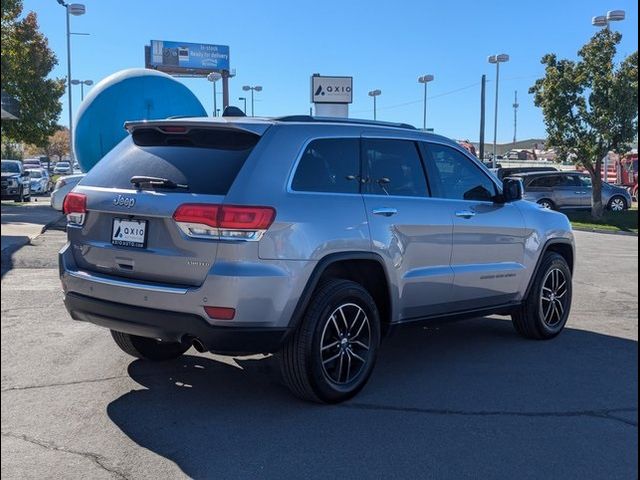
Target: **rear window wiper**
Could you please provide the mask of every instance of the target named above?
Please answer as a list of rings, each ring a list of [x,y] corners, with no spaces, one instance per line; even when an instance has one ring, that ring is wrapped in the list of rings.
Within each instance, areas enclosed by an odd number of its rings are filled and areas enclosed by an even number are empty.
[[[140,188],[144,186],[155,188],[182,189],[187,189],[190,187],[185,184],[179,184],[169,179],[159,177],[143,176],[134,176],[129,180],[136,188]]]

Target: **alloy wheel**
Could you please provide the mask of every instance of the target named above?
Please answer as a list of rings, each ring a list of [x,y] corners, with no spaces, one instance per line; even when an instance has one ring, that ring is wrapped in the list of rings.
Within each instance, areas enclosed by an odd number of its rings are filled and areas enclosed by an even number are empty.
[[[372,338],[370,321],[365,311],[359,306],[353,303],[345,303],[336,308],[328,317],[322,332],[320,347],[320,352],[323,373],[333,383],[343,385],[350,383],[360,375],[369,360]]]
[[[568,283],[565,275],[563,271],[557,268],[554,268],[548,271],[542,283],[542,289],[540,297],[540,314],[544,323],[549,327],[554,328],[561,324],[564,317],[565,310],[567,309],[567,303]]]

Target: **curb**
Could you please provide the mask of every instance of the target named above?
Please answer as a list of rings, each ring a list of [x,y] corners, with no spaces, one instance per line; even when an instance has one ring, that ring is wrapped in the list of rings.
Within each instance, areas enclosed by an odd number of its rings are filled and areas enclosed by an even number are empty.
[[[601,229],[593,229],[577,227],[571,227],[575,231],[579,231],[592,233],[596,233],[614,235],[631,236],[638,237],[638,234],[633,232],[618,231],[614,231]]]

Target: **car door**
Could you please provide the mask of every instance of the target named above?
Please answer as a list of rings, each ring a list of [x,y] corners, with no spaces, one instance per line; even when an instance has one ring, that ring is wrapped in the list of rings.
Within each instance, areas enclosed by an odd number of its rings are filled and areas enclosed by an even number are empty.
[[[576,175],[564,174],[553,175],[554,182],[552,187],[553,191],[553,199],[557,208],[578,208],[582,206],[583,198],[584,196],[582,187]]]
[[[592,204],[592,180],[590,176],[583,174],[578,174],[577,177],[577,182],[579,186],[580,196],[580,206],[587,208],[591,208]]]
[[[397,287],[399,319],[406,320],[438,314],[446,311],[451,301],[453,274],[450,264],[453,225],[451,217],[444,207],[444,200],[431,198],[420,153],[416,142],[409,140],[369,137],[364,136],[361,142],[364,184],[363,197],[368,218],[373,250],[385,259],[387,270]]]
[[[462,311],[510,303],[516,299],[525,274],[524,259],[526,237],[524,219],[516,203],[501,203],[494,201],[498,192],[496,185],[483,168],[457,147],[435,143],[423,143],[432,196],[443,199],[446,209],[452,217],[453,227],[453,242],[451,264],[454,276],[452,302],[453,309]]]

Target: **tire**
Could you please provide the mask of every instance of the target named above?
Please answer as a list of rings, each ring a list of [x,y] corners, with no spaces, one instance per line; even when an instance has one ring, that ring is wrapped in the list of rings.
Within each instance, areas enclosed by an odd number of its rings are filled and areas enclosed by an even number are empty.
[[[555,209],[555,205],[552,200],[546,199],[541,199],[537,201],[538,205],[539,205],[543,208],[547,209],[551,209],[551,210]]]
[[[189,349],[190,345],[186,344],[170,342],[161,342],[155,339],[137,336],[111,330],[111,334],[116,344],[126,353],[134,357],[149,360],[158,361],[175,359],[179,357]]]
[[[611,211],[617,212],[625,210],[629,207],[628,206],[625,198],[621,196],[617,195],[610,199],[606,207]]]
[[[380,320],[377,306],[368,291],[359,284],[348,280],[333,279],[322,284],[314,294],[300,325],[277,354],[283,380],[292,393],[303,400],[328,403],[342,402],[356,395],[365,385],[373,369],[380,340]]]
[[[564,257],[554,252],[545,253],[528,295],[521,306],[512,315],[512,322],[517,332],[525,338],[534,339],[550,339],[556,336],[563,330],[569,316],[572,297],[572,273]]]

